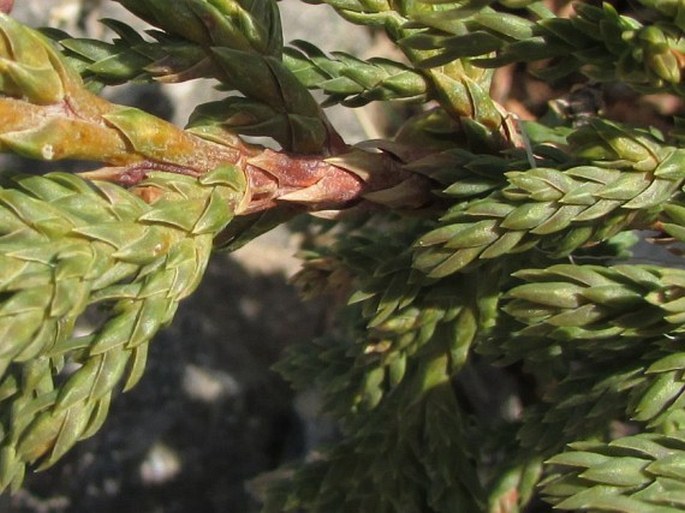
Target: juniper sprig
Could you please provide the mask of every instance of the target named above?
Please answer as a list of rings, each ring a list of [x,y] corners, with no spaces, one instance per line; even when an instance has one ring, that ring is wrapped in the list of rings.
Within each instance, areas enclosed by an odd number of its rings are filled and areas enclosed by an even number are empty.
[[[518,333],[523,336],[542,337],[565,341],[596,339],[611,339],[616,337],[647,338],[662,334],[677,335],[682,329],[683,314],[681,308],[685,275],[678,269],[631,265],[604,267],[585,265],[565,265],[561,264],[538,270],[533,269],[518,271],[514,275],[529,282],[511,289],[506,295],[512,300],[502,309],[527,326]]]
[[[195,290],[210,255],[213,236],[228,223],[245,192],[243,176],[232,167],[223,167],[199,179],[178,175],[152,175],[135,190],[156,197],[150,205],[134,193],[106,183],[86,182],[76,176],[63,174],[18,178],[14,188],[1,190],[3,227],[0,249],[3,263],[0,289],[7,298],[2,305],[2,330],[5,341],[2,354],[3,428],[0,486],[17,486],[22,480],[25,465],[41,459],[43,467],[52,464],[77,441],[94,433],[104,421],[112,392],[122,378],[129,389],[138,381],[144,369],[148,344],[155,333],[171,320],[179,301]],[[111,316],[89,335],[74,337],[75,323],[90,305],[111,304]],[[70,372],[66,364],[79,366]]]
[[[666,434],[645,433],[618,438],[607,444],[594,442],[576,443],[571,446],[571,450],[558,455],[548,461],[560,471],[545,481],[543,491],[555,505],[557,509],[568,510],[587,509],[600,510],[673,512],[682,510],[683,485],[680,467],[684,447],[681,431]]]
[[[519,253],[535,247],[555,257],[565,256],[584,245],[606,240],[620,231],[647,227],[654,221],[665,204],[678,194],[683,178],[681,161],[683,157],[682,149],[664,145],[650,137],[603,122],[597,121],[573,134],[570,139],[574,155],[590,159],[588,163],[567,169],[539,168],[505,173],[506,185],[485,198],[455,205],[442,217],[440,226],[417,239],[414,265],[434,277],[449,275],[478,260],[493,259],[512,253]]]
[[[0,488],[20,486],[27,464],[39,462],[43,468],[54,463],[77,441],[93,434],[104,421],[111,397],[121,380],[126,390],[136,384],[144,369],[148,344],[158,329],[170,322],[179,302],[194,290],[204,271],[216,237],[236,215],[259,211],[279,201],[300,206],[335,207],[357,196],[398,186],[397,177],[384,169],[383,157],[348,150],[338,157],[338,165],[328,164],[323,157],[289,156],[246,144],[222,127],[197,121],[187,132],[142,111],[112,104],[87,91],[78,75],[43,36],[2,15],[0,29],[4,35],[0,76],[1,149],[44,160],[83,159],[104,162],[104,167],[77,175],[60,173],[37,176],[7,177],[0,194],[0,249],[2,306],[0,310],[0,331],[5,341],[0,357],[0,384],[3,394]],[[91,305],[105,305],[110,314],[90,335],[75,337],[74,330]],[[347,160],[365,161],[380,167],[379,174],[362,178],[340,165]]]
[[[675,104],[683,99],[685,8],[676,0],[639,0],[635,5],[578,3],[570,14],[556,3],[527,0],[320,0],[350,23],[383,30],[400,57],[363,59],[303,42],[285,43],[276,0],[180,0],[115,0],[152,27],[141,32],[120,20],[103,21],[115,34],[111,42],[71,36],[50,27],[36,32],[0,12],[0,151],[45,161],[88,160],[90,171],[35,173],[0,173],[0,489],[21,487],[27,468],[48,468],[102,425],[114,396],[133,387],[143,374],[150,343],[200,281],[213,250],[233,249],[300,214],[313,213],[329,219],[326,224],[300,223],[307,242],[302,270],[292,279],[303,295],[329,305],[325,334],[287,349],[277,368],[297,389],[315,388],[340,431],[334,441],[269,485],[264,507],[266,512],[440,512],[509,513],[532,511],[542,499],[560,510],[673,513],[684,509],[682,463],[685,396],[684,316],[685,274],[676,266],[623,261],[641,229],[655,231],[641,243],[668,242],[675,256],[685,237],[683,120],[659,118],[662,128],[631,126],[599,109],[576,119],[535,111],[536,120],[520,122],[512,111],[518,103],[491,96],[494,77],[525,81],[524,70],[552,84],[550,95],[591,81],[598,94],[611,95],[613,85],[628,85],[636,95],[668,93]],[[196,107],[184,129],[138,109],[112,103],[95,94],[108,85],[136,82],[179,82],[205,78],[224,96]],[[424,106],[406,120],[393,139],[347,145],[327,118],[325,107],[406,101]],[[270,147],[247,143],[241,135],[271,138]]]

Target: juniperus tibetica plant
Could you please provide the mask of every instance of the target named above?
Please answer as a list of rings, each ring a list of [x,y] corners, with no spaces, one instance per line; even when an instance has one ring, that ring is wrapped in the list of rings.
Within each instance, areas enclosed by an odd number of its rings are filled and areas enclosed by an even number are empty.
[[[142,33],[118,20],[102,20],[117,36],[107,41],[77,38],[53,28],[30,28],[0,14],[0,149],[35,160],[87,160],[93,168],[87,172],[2,173],[0,193],[0,489],[17,489],[29,469],[49,467],[76,443],[99,430],[116,395],[133,387],[144,372],[149,343],[200,281],[212,250],[229,250],[296,216],[322,215],[328,220],[308,222],[302,269],[293,279],[305,298],[330,297],[340,308],[323,336],[288,349],[277,369],[297,388],[315,387],[340,429],[337,441],[269,487],[263,508],[268,512],[379,512],[492,513],[558,510],[667,513],[685,510],[685,281],[677,245],[685,241],[685,132],[676,107],[667,115],[628,119],[602,102],[619,90],[637,104],[648,94],[679,106],[685,91],[685,4],[680,0],[568,3],[524,0],[322,0],[346,22],[384,32],[397,52],[367,59],[319,49],[307,41],[284,42],[276,0],[178,0],[116,0],[151,27]],[[198,106],[183,129],[143,111],[107,101],[97,95],[106,86],[134,81],[177,82],[206,77],[225,93],[223,99]],[[373,102],[414,104],[413,113],[389,138],[349,146],[326,118],[326,106],[361,107]],[[497,88],[499,80],[530,81],[547,85],[549,105],[521,120]],[[635,259],[630,251],[637,240],[671,258]],[[85,335],[75,327],[96,306],[99,322]],[[269,148],[247,143],[244,135],[272,138]]]

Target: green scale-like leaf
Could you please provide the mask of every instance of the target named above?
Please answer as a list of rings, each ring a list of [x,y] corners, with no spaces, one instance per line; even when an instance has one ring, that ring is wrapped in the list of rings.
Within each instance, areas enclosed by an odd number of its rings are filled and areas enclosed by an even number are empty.
[[[266,511],[296,511],[301,508],[310,511],[344,512],[351,511],[419,511],[449,513],[456,507],[461,511],[477,512],[484,501],[484,491],[474,479],[473,453],[470,447],[462,443],[444,444],[456,433],[463,433],[464,421],[458,412],[459,406],[452,390],[445,382],[436,384],[410,405],[402,407],[402,422],[394,421],[392,410],[375,412],[349,432],[336,448],[323,454],[321,459],[302,468],[289,480],[273,487],[265,507]]]
[[[459,277],[441,283],[425,282],[418,272],[409,270],[410,256],[405,250],[398,255],[388,255],[396,243],[386,238],[373,242],[360,238],[342,240],[329,257],[335,255],[338,268],[348,268],[358,275],[357,291],[349,300],[349,306],[342,316],[361,316],[349,332],[323,339],[314,344],[304,344],[291,350],[289,358],[278,367],[299,387],[318,382],[324,390],[324,400],[330,410],[343,417],[373,409],[392,392],[411,397],[415,392],[413,382],[420,382],[426,370],[420,364],[427,354],[445,354],[449,357],[451,371],[456,374],[466,361],[470,350],[480,331],[491,325],[496,297],[492,292],[499,281],[499,269],[494,267],[477,276]],[[325,289],[326,285],[302,282],[307,275],[306,268],[300,284],[308,290]],[[332,368],[343,374],[330,380]]]
[[[486,198],[456,205],[440,220],[442,225],[416,240],[414,266],[432,277],[443,277],[463,269],[473,262],[497,258],[510,253],[518,253],[537,247],[557,257],[566,255],[587,244],[605,240],[622,231],[643,225],[655,219],[662,208],[676,194],[683,180],[682,170],[673,172],[684,156],[682,150],[667,146],[640,134],[624,131],[613,125],[597,122],[593,128],[580,130],[572,139],[579,155],[594,159],[597,165],[578,166],[565,170],[542,168],[506,173],[508,185]]]
[[[680,270],[645,266],[623,266],[609,267],[558,265],[542,270],[520,271],[515,275],[531,283],[513,288],[507,295],[513,300],[503,308],[518,320],[529,326],[520,331],[520,336],[549,337],[564,341],[621,336],[639,338],[649,337],[665,333],[680,334],[685,317],[681,311],[685,276]]]
[[[338,51],[330,58],[314,46],[304,41],[295,41],[296,48],[285,48],[284,63],[306,87],[314,89],[320,89],[329,96],[324,105],[339,103],[351,107],[359,107],[376,100],[384,101],[402,99],[418,101],[425,100],[428,86],[424,77],[407,66],[387,59],[377,58],[362,60]]]
[[[176,3],[174,9],[169,9],[169,4],[161,0],[116,0],[136,15],[172,34],[179,35],[186,39],[204,46],[214,46],[229,47],[244,51],[253,51],[260,54],[279,56],[282,46],[279,11],[272,0],[224,1],[200,0],[182,0]]]
[[[683,481],[683,445],[682,432],[676,432],[669,435],[646,433],[619,438],[607,444],[594,443],[572,444],[570,451],[559,454],[548,461],[558,471],[545,481],[544,492],[558,509],[567,510],[584,509],[611,510],[625,512],[639,511],[663,513],[674,513],[681,510],[685,488]]]
[[[683,66],[681,57],[684,50],[682,8],[666,3],[644,2],[661,13],[666,14],[666,18],[652,24],[644,25],[634,17],[619,14],[612,4],[605,2],[601,7],[588,4],[576,4],[575,15],[569,18],[553,17],[539,21],[532,35],[521,34],[500,47],[497,57],[479,60],[480,64],[499,66],[507,62],[534,61],[544,59],[556,59],[555,63],[540,71],[540,76],[555,79],[580,70],[593,79],[601,81],[624,81],[638,91],[645,93],[668,90],[679,95],[684,93],[681,81]]]
[[[93,433],[103,421],[113,390],[122,379],[127,390],[138,381],[144,368],[148,344],[156,332],[173,318],[178,302],[193,291],[204,271],[212,246],[212,237],[229,222],[244,193],[243,173],[232,167],[221,167],[199,179],[163,173],[152,173],[138,188],[157,191],[159,198],[150,206],[134,194],[107,184],[88,184],[74,175],[54,174],[43,177],[17,177],[13,188],[3,188],[2,212],[13,232],[0,239],[0,258],[6,262],[0,289],[7,297],[0,309],[0,329],[4,342],[2,354],[3,386],[7,389],[2,406],[3,433],[0,484],[16,486],[21,480],[24,465],[40,459],[44,467],[58,460],[75,442]],[[110,317],[91,334],[79,339],[72,339],[75,322],[89,305],[104,302],[113,305]],[[63,229],[42,233],[24,219],[32,214],[60,225]],[[53,384],[67,360],[80,366],[59,385]],[[29,377],[38,361],[45,362],[39,388]],[[182,222],[172,206],[177,203],[185,207]]]
[[[306,89],[282,63],[282,36],[278,11],[274,0],[215,2],[204,0],[185,0],[169,11],[167,3],[152,0],[143,2],[121,0],[122,5],[161,29],[149,31],[155,40],[149,41],[121,22],[110,20],[104,22],[120,36],[111,44],[89,39],[74,39],[59,31],[47,30],[48,34],[59,41],[69,59],[80,72],[92,88],[98,89],[101,84],[117,84],[132,80],[156,80],[164,82],[178,82],[203,77],[218,79],[221,88],[236,90],[250,99],[230,98],[222,102],[200,106],[191,121],[191,126],[220,124],[239,133],[273,137],[285,148],[300,153],[313,153],[321,149],[327,137],[327,131],[318,106]]]

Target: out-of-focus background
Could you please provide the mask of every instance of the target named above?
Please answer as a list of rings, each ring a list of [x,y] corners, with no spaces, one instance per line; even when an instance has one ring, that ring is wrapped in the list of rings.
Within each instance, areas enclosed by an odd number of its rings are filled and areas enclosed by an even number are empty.
[[[152,345],[146,377],[130,392],[115,398],[107,423],[96,436],[77,445],[58,465],[46,471],[28,475],[23,489],[13,495],[0,495],[0,513],[214,513],[248,513],[259,510],[260,481],[248,485],[250,480],[304,454],[326,434],[326,424],[316,420],[316,397],[306,393],[296,398],[271,367],[288,344],[311,338],[323,328],[320,306],[301,303],[287,280],[298,268],[295,237],[284,227],[264,236],[232,255],[215,254],[201,287],[181,307],[172,325],[159,334]],[[141,29],[144,25],[112,0],[16,0],[12,16],[34,27],[47,25],[61,28],[73,35],[100,38],[112,37],[97,20],[107,17],[122,19]],[[280,1],[287,40],[305,38],[328,50],[337,49],[361,55],[373,45],[369,32],[342,22],[326,7],[304,6],[296,0]],[[209,81],[196,81],[175,85],[127,85],[107,89],[104,94],[118,103],[134,105],[183,125],[195,105],[221,97]],[[354,142],[366,137],[362,125],[370,123],[345,109],[334,109],[332,120],[347,140]],[[42,163],[28,163],[28,172],[45,170]]]

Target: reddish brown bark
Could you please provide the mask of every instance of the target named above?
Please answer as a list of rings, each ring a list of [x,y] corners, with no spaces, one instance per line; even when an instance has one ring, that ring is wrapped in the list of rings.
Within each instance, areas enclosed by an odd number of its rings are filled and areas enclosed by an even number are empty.
[[[245,213],[252,213],[284,204],[297,205],[308,211],[341,210],[365,201],[383,205],[391,208],[414,209],[426,206],[432,199],[430,180],[424,176],[406,171],[395,157],[384,152],[373,153],[353,148],[348,148],[339,155],[330,157],[289,155],[267,149],[247,160],[243,169],[248,179],[250,200]]]
[[[397,157],[385,152],[371,152],[349,147],[339,149],[341,154],[333,156],[294,155],[256,146],[242,144],[231,147],[224,147],[199,138],[194,157],[195,162],[203,162],[204,166],[197,167],[151,159],[144,159],[122,166],[107,167],[81,174],[86,178],[114,181],[125,187],[133,187],[145,179],[148,171],[164,171],[198,176],[221,164],[234,164],[244,172],[247,180],[247,196],[238,215],[247,215],[284,205],[294,206],[305,211],[342,210],[366,201],[398,209],[414,209],[426,206],[434,197],[430,192],[432,184],[428,178],[408,171],[403,168]],[[203,155],[205,150],[212,156]]]

